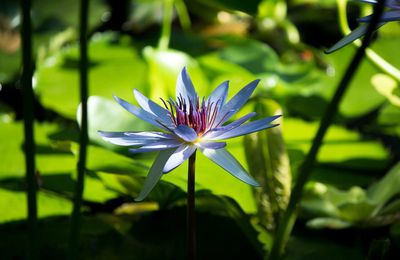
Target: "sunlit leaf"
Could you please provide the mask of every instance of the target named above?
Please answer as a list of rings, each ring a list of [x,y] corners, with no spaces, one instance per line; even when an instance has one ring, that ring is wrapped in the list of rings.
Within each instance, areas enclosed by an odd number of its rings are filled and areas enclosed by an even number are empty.
[[[199,91],[199,96],[204,96],[208,88],[208,84],[196,60],[185,53],[177,50],[163,50],[155,49],[149,46],[148,46],[143,49],[144,56],[149,66],[149,82],[151,86],[148,96],[153,100],[158,100],[160,97],[166,99],[170,97],[175,97],[175,89],[177,77],[182,68],[186,66],[190,74],[192,81],[195,82],[195,86]]]
[[[370,140],[364,140],[357,132],[348,130],[335,125],[330,127],[324,140],[324,142],[318,155],[318,163],[330,165],[335,164],[352,170],[361,169],[365,171],[384,171],[388,161],[388,151],[379,142]],[[285,129],[283,133],[290,156],[292,166],[297,166],[307,152],[310,146],[312,138],[314,138],[317,128],[317,124],[294,119],[284,119]]]
[[[105,142],[98,133],[99,130],[104,131],[114,131],[118,132],[131,131],[140,131],[149,130],[149,125],[135,116],[131,114],[121,107],[115,100],[97,96],[90,96],[87,103],[88,109],[88,117],[90,121],[88,134],[91,141],[101,145],[110,149],[118,149],[118,146]],[[77,120],[80,124],[81,110],[81,105],[80,103],[77,113]]]
[[[89,75],[89,91],[90,95],[96,95],[111,99],[113,94],[117,95],[127,100],[132,100],[132,92],[135,87],[146,93],[146,66],[139,56],[129,39],[123,37],[119,39],[119,44],[115,43],[116,36],[112,34],[100,34],[93,37],[89,47],[90,70]],[[74,45],[61,50],[53,56],[48,57],[43,63],[38,65],[38,69],[35,75],[37,82],[35,89],[41,100],[44,106],[53,109],[61,114],[70,118],[75,118],[77,109],[80,99],[79,93],[78,68],[79,61],[78,56],[78,46]]]
[[[0,194],[1,198],[0,203],[0,209],[2,213],[0,216],[0,223],[18,220],[26,219],[27,215],[27,199],[26,192],[22,190],[20,191],[10,190],[4,189],[0,183]],[[69,215],[72,209],[72,205],[71,201],[53,194],[45,192],[38,192],[38,217],[45,217],[59,215]]]
[[[71,153],[67,150],[60,149],[57,145],[62,145],[57,142],[53,143],[48,138],[49,135],[59,130],[59,126],[52,124],[35,124],[36,156],[37,169],[41,175],[49,174],[69,172],[75,168],[75,159]],[[25,160],[23,152],[23,125],[21,122],[15,123],[0,123],[0,151],[2,155],[2,162],[0,165],[0,178],[12,177],[12,178],[16,177],[20,178],[24,177],[25,169]]]

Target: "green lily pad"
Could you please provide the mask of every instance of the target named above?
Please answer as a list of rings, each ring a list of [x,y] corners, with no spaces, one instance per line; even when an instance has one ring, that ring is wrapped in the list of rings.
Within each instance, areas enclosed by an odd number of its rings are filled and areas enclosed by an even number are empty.
[[[73,178],[76,171],[76,166],[77,158],[69,151],[70,145],[68,140],[53,140],[48,138],[60,130],[59,126],[54,124],[44,123],[46,124],[35,124],[36,161],[37,179],[39,186],[39,216],[43,217],[52,215],[71,214],[72,204],[71,199],[75,190],[75,182]],[[3,197],[8,199],[1,200],[0,207],[4,213],[1,220],[7,221],[25,218],[26,211],[24,207],[26,206],[26,200],[25,159],[23,151],[23,123],[0,123],[0,151],[3,155],[4,160],[0,165],[0,189]],[[104,202],[110,199],[117,197],[117,193],[107,189],[99,178],[93,175],[86,175],[85,182],[84,200],[88,200],[96,202]],[[11,211],[7,210],[13,203],[21,206]]]
[[[194,58],[183,52],[176,50],[169,49],[167,50],[160,50],[148,46],[143,49],[143,54],[149,66],[149,82],[151,87],[148,92],[148,97],[153,100],[158,100],[160,97],[166,99],[170,97],[175,98],[176,94],[175,92],[177,77],[185,65],[188,69],[188,72],[195,87],[200,97],[205,95],[208,88],[208,83],[202,72],[202,71],[198,63]]]
[[[113,34],[100,34],[93,36],[89,46],[90,67],[89,70],[89,94],[112,98],[113,93],[118,96],[127,100],[132,100],[133,95],[132,92],[135,87],[146,93],[147,79],[146,73],[147,69],[145,64],[136,51],[129,39],[124,37],[120,38],[118,43],[116,43]],[[44,60],[43,64],[39,64],[35,76],[37,80],[35,90],[44,106],[52,109],[69,118],[75,118],[78,105],[80,101],[79,90],[78,69],[79,59],[77,45],[72,45],[61,50],[54,55]]]
[[[55,173],[63,173],[72,171],[75,167],[75,157],[68,151],[56,148],[57,144],[49,141],[48,136],[59,129],[57,125],[51,124],[35,124],[35,133],[36,151],[37,155],[36,160],[36,165],[40,174]],[[1,144],[0,149],[3,159],[0,165],[0,178],[15,177],[24,177],[25,167],[25,160],[22,148],[23,142],[23,124],[19,122],[15,123],[0,123],[0,138]]]
[[[118,132],[131,131],[142,131],[149,130],[150,126],[147,123],[128,112],[114,100],[112,100],[98,96],[90,96],[87,104],[88,108],[88,119],[89,117],[88,132],[89,138],[92,142],[111,149],[118,149],[120,147],[104,141],[99,134],[98,131],[114,131]],[[78,108],[77,118],[79,125],[81,121],[81,103]]]
[[[0,217],[0,223],[18,220],[24,220],[27,216],[27,197],[25,192],[21,191],[12,191],[4,189],[0,186],[0,195],[2,199],[0,201],[0,210],[3,212]],[[72,205],[71,201],[61,197],[54,195],[50,193],[42,192],[38,192],[38,216],[39,218],[58,215],[66,215],[70,214],[72,209]]]
[[[329,129],[325,138],[324,142],[318,155],[318,163],[339,164],[353,169],[378,170],[383,170],[388,162],[388,152],[381,143],[371,140],[364,140],[358,133],[333,125]],[[297,151],[303,155],[296,157],[292,156],[291,161],[292,165],[299,163],[307,152],[315,135],[318,125],[317,123],[311,123],[296,119],[286,119],[285,117],[282,125],[283,129],[283,133],[288,149],[293,151]]]

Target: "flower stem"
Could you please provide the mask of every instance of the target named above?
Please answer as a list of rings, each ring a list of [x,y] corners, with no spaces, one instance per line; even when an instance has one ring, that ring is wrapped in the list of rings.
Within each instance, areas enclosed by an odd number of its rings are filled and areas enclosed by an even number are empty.
[[[79,154],[77,169],[77,179],[74,197],[74,205],[72,214],[70,239],[69,248],[69,259],[78,259],[79,245],[79,236],[81,217],[80,213],[82,202],[82,197],[84,186],[84,178],[86,162],[88,137],[88,121],[87,110],[88,88],[88,51],[87,36],[88,18],[89,0],[81,0],[80,11],[80,62],[79,66],[80,72],[80,82],[81,108],[81,124]]]
[[[174,0],[164,0],[163,20],[162,25],[162,30],[160,39],[158,44],[158,48],[161,50],[167,50],[169,46],[171,31],[171,25],[172,21],[173,9]]]
[[[28,215],[28,259],[38,259],[37,226],[37,184],[35,172],[35,153],[34,130],[34,97],[32,85],[33,64],[32,49],[31,0],[21,0],[22,20],[21,36],[22,40],[22,65],[23,63],[22,78],[23,104],[24,130],[24,141],[26,169],[27,191]]]
[[[364,56],[366,49],[370,42],[375,28],[383,11],[385,0],[380,0],[374,8],[374,12],[361,46],[357,51],[349,65],[337,88],[337,89],[323,116],[318,130],[311,147],[305,159],[299,168],[296,183],[292,191],[288,206],[278,227],[273,246],[269,258],[274,260],[279,259],[283,252],[284,248],[292,229],[296,216],[296,212],[297,206],[301,198],[304,186],[308,180],[324,137],[337,112],[339,104],[345,92],[357,70]]]
[[[196,222],[195,215],[195,173],[196,151],[189,157],[188,172],[188,178],[187,201],[187,255],[187,259],[192,260],[196,259],[196,234],[195,220]]]
[[[178,17],[181,25],[184,30],[189,30],[191,23],[189,15],[187,9],[183,0],[175,0],[175,6]]]

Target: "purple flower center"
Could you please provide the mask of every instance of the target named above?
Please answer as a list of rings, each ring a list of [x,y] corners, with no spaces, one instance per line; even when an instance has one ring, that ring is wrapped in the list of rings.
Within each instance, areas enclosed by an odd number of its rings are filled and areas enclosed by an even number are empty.
[[[181,96],[177,98],[177,102],[171,99],[166,101],[161,99],[164,105],[169,112],[170,117],[175,126],[186,125],[190,127],[195,130],[198,135],[202,135],[202,134],[210,129],[215,122],[218,110],[218,106],[219,100],[216,102],[210,102],[210,100],[207,101],[203,98],[200,104],[199,98],[195,98],[197,100],[185,99]]]

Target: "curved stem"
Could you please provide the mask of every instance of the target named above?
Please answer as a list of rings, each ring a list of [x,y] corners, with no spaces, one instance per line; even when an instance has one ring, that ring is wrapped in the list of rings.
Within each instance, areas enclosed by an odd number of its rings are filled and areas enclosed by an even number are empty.
[[[174,0],[164,0],[164,10],[162,28],[161,36],[158,44],[158,48],[161,50],[167,50],[169,46],[170,39],[171,33],[171,28],[173,12],[173,4]]]
[[[370,48],[366,48],[366,55],[369,61],[380,70],[387,74],[400,83],[400,71],[395,67],[384,59],[378,54]],[[337,0],[339,20],[340,27],[343,34],[346,35],[350,33],[351,31],[349,27],[346,13],[347,7],[347,0]],[[353,42],[354,46],[361,47],[361,40],[358,39]]]
[[[81,0],[80,11],[80,62],[79,66],[80,72],[80,84],[81,106],[81,123],[79,155],[77,169],[77,179],[74,197],[74,205],[72,214],[70,239],[69,248],[69,259],[78,259],[79,238],[81,217],[80,211],[82,204],[82,198],[84,186],[84,178],[86,162],[88,137],[88,121],[87,110],[88,88],[88,47],[87,38],[88,22],[89,0]]]
[[[191,23],[188,11],[183,0],[175,0],[175,6],[179,20],[181,25],[184,30],[189,30]]]
[[[187,255],[187,259],[192,260],[196,260],[196,229],[195,225],[196,220],[195,215],[195,173],[196,151],[189,157],[188,172],[188,178],[187,201]]]
[[[315,162],[319,149],[320,148],[324,137],[337,112],[341,100],[344,94],[359,66],[365,53],[365,51],[371,40],[375,28],[383,11],[385,0],[380,0],[374,8],[374,12],[361,46],[355,54],[339,84],[336,91],[323,116],[318,130],[311,147],[305,159],[299,168],[296,183],[292,191],[288,206],[278,227],[276,235],[269,259],[274,260],[279,259],[283,252],[284,248],[292,229],[296,215],[296,210],[301,198],[304,186],[308,180]]]
[[[34,130],[34,97],[32,85],[33,66],[32,47],[31,0],[21,0],[20,2],[22,13],[22,26],[21,30],[22,46],[22,63],[23,67],[22,74],[23,111],[24,123],[24,145],[26,168],[27,192],[28,216],[28,259],[38,259],[37,226],[37,186],[35,170],[35,153]]]

